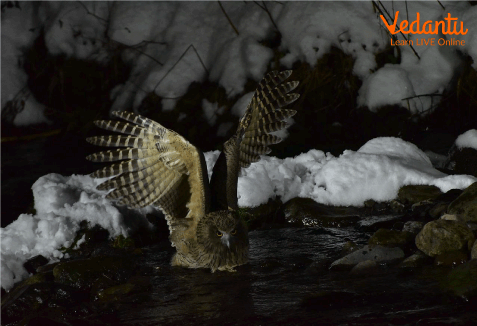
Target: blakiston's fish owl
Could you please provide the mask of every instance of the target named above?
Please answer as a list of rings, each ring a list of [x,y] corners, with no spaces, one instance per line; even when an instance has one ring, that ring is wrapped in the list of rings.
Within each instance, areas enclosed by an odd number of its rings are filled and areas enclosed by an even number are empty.
[[[107,194],[107,198],[116,200],[130,208],[138,208],[153,204],[162,209],[166,217],[170,231],[170,240],[177,251],[172,260],[172,265],[194,268],[210,268],[212,272],[219,270],[233,271],[234,266],[248,263],[248,248],[249,244],[246,226],[238,214],[237,193],[237,184],[240,167],[246,167],[259,160],[261,154],[268,154],[270,150],[267,145],[278,143],[282,139],[270,133],[286,128],[286,119],[294,115],[297,111],[281,108],[297,99],[299,94],[287,94],[298,86],[298,81],[281,83],[291,75],[291,71],[270,72],[260,83],[234,135],[224,143],[224,149],[214,166],[212,178],[209,185],[205,160],[202,152],[174,131],[165,128],[158,123],[144,117],[127,112],[113,112],[114,115],[130,122],[110,121],[95,121],[96,126],[126,135],[104,136],[88,138],[88,142],[97,145],[127,148],[100,152],[87,157],[90,161],[99,162],[122,161],[94,172],[92,176],[97,178],[114,177],[98,186],[99,190],[113,190]]]

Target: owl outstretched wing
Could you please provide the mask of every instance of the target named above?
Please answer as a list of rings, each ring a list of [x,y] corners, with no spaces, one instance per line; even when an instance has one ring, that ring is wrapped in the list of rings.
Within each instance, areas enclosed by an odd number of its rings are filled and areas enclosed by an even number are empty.
[[[91,144],[112,147],[126,147],[124,148],[105,151],[90,155],[87,159],[94,162],[106,162],[121,161],[92,173],[92,177],[98,178],[113,177],[98,186],[98,190],[113,190],[105,196],[110,199],[114,199],[130,208],[138,208],[153,204],[161,208],[165,214],[170,226],[174,219],[191,218],[194,224],[209,211],[210,199],[206,164],[204,158],[203,153],[177,133],[164,127],[153,120],[128,112],[113,112],[112,114],[129,122],[100,120],[93,122],[100,128],[121,133],[126,135],[103,136],[93,137],[87,139]]]
[[[291,75],[292,71],[288,70],[281,72],[273,71],[266,75],[259,84],[240,122],[236,132],[229,140],[224,143],[224,148],[214,167],[210,186],[211,190],[211,211],[227,209],[232,210],[238,209],[237,198],[237,187],[238,175],[241,167],[248,167],[252,162],[257,162],[262,154],[267,154],[271,151],[268,145],[279,143],[283,139],[271,133],[287,128],[285,120],[296,114],[295,110],[282,108],[300,98],[298,93],[289,93],[299,85],[298,81],[283,82]]]

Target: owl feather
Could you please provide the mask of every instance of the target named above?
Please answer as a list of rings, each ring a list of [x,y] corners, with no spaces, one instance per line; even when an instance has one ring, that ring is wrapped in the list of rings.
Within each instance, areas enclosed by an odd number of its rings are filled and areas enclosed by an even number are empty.
[[[282,108],[296,100],[300,96],[290,92],[297,87],[298,81],[283,82],[291,75],[291,71],[268,73],[259,84],[234,135],[224,143],[224,147],[214,167],[211,182],[208,182],[207,169],[203,153],[177,133],[148,118],[128,112],[112,112],[113,115],[126,121],[103,120],[94,122],[97,126],[123,135],[90,137],[86,140],[94,145],[117,148],[89,155],[86,159],[96,162],[118,162],[92,173],[93,178],[111,178],[98,186],[99,190],[109,191],[106,197],[130,208],[137,208],[153,205],[161,209],[164,213],[169,226],[171,244],[177,249],[172,261],[172,265],[193,268],[210,268],[212,272],[219,270],[233,271],[234,267],[247,263],[249,242],[245,224],[238,214],[237,193],[237,184],[240,168],[248,166],[270,152],[269,146],[280,142],[281,138],[270,133],[284,129],[287,125],[285,120],[293,116],[297,111]]]

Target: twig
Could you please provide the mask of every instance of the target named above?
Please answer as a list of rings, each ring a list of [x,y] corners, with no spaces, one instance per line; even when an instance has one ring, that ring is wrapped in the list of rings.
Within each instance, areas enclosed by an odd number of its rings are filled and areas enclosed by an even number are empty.
[[[91,13],[88,9],[81,1],[77,1],[77,3],[78,3],[84,8],[87,13],[87,14],[91,15],[99,20],[101,20],[105,22],[105,23],[109,23],[109,21],[108,20],[101,17],[95,14]]]
[[[439,4],[443,9],[444,10],[445,10],[445,6],[443,6],[441,2],[438,0],[437,1]]]
[[[237,36],[239,35],[239,31],[237,29],[234,25],[230,18],[223,7],[220,1],[218,1],[218,3],[222,11],[226,17],[229,23],[232,27],[237,35]]]
[[[419,55],[414,48],[409,42],[408,38],[400,31],[400,33],[404,39],[408,42],[409,46],[412,50],[418,59],[420,59],[420,57]],[[375,4],[375,7],[387,21],[388,20],[385,16],[384,13],[379,6],[376,5],[374,0],[372,0],[374,6]],[[390,15],[387,11],[386,9],[381,2],[380,0],[376,1],[380,4],[387,15],[389,19],[392,19]]]
[[[279,31],[278,27],[274,21],[272,16],[266,5],[265,1],[262,1],[263,7],[256,1],[254,1],[254,3],[266,12],[277,31]]]
[[[153,91],[155,91],[159,85],[168,75],[182,59],[191,47],[194,50],[198,58],[207,74],[208,76],[209,74],[209,72],[202,60],[195,47],[192,43],[188,47],[174,64],[161,79],[156,85]]]

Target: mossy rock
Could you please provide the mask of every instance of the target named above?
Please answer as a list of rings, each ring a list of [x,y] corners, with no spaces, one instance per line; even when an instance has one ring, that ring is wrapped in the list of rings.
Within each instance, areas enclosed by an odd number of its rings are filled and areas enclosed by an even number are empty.
[[[134,284],[129,283],[125,283],[123,284],[122,284],[107,288],[98,292],[97,297],[100,301],[107,302],[114,301],[118,301],[121,299],[120,298],[134,290],[135,286]]]
[[[313,200],[308,198],[294,198],[284,204],[283,211],[285,218],[289,223],[294,223],[306,226],[325,227],[342,227],[356,224],[361,214],[361,210],[354,207],[346,207],[330,206],[317,203]]]
[[[464,264],[460,265],[455,268],[448,274],[447,278],[442,281],[441,284],[444,288],[454,293],[455,295],[469,299],[471,297],[477,297],[477,260],[473,259]]]
[[[466,188],[460,196],[451,203],[448,207],[448,213],[458,215],[460,216],[461,220],[468,221],[477,222],[477,182],[474,182],[473,184]]]
[[[410,204],[414,204],[426,200],[431,200],[436,198],[442,195],[442,191],[438,187],[434,186],[424,185],[407,185],[400,188],[398,194],[398,198],[401,203]]]
[[[473,232],[462,222],[449,220],[440,219],[438,220],[432,221],[426,224],[417,236],[415,241],[418,248],[419,249],[428,255],[432,257],[439,255],[445,252],[456,250],[469,250],[471,247],[475,239]]]
[[[372,237],[368,241],[368,245],[381,245],[387,247],[398,247],[403,248],[408,247],[412,245],[414,241],[414,236],[411,232],[403,231],[392,230],[381,228],[374,233]]]
[[[93,283],[101,276],[105,276],[118,283],[126,281],[133,273],[136,265],[132,258],[125,257],[96,257],[89,259],[83,259],[66,262],[58,264],[53,270],[54,277],[56,282],[69,285],[78,288],[88,290],[92,287]]]

